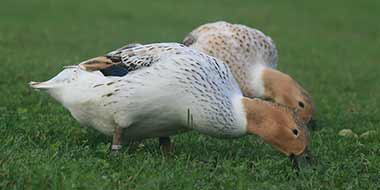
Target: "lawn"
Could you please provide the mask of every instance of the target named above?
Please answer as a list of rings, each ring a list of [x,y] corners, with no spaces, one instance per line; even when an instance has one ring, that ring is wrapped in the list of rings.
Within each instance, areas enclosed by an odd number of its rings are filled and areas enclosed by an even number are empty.
[[[379,80],[380,66],[380,1],[372,0],[321,0],[317,1],[287,0],[278,1],[240,0],[202,0],[180,1],[171,0],[149,1],[126,1],[26,0],[1,0],[0,12],[0,189],[203,189],[380,189],[380,84]],[[276,151],[257,137],[248,137],[232,140],[216,139],[194,133],[175,136],[175,154],[167,160],[162,154],[155,139],[143,141],[116,155],[109,152],[111,139],[91,129],[82,128],[62,106],[46,95],[32,90],[26,85],[30,80],[40,81],[48,79],[58,73],[64,65],[76,64],[85,59],[106,53],[127,43],[138,42],[142,43],[176,41],[181,41],[188,32],[203,23],[224,20],[235,23],[242,23],[262,30],[274,39],[279,49],[279,69],[293,76],[312,94],[317,106],[317,118],[320,129],[312,132],[312,150],[318,161],[313,170],[305,170],[297,175],[292,169],[288,158]],[[344,137],[337,135],[341,129],[350,129],[359,134],[375,129],[375,134],[365,138]]]

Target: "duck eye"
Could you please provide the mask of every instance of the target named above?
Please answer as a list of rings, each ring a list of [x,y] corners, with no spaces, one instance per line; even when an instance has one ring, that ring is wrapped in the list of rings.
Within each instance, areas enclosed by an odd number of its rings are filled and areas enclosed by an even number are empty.
[[[299,130],[297,129],[292,129],[293,134],[296,136],[299,134]]]
[[[303,102],[299,101],[298,104],[301,108],[305,108],[303,107],[305,106]]]

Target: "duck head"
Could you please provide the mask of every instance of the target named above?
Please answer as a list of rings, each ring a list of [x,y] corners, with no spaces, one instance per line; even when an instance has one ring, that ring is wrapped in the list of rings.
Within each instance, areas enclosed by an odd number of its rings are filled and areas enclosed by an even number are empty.
[[[246,115],[247,123],[246,129],[248,134],[258,135],[277,149],[288,156],[292,161],[296,168],[302,167],[306,163],[307,165],[307,160],[312,158],[309,150],[310,136],[307,128],[299,118],[297,114],[294,110],[278,104],[265,101],[258,99],[243,98],[243,103]]]
[[[253,83],[259,86],[255,88],[261,89],[259,96],[266,100],[275,102],[286,106],[298,110],[298,114],[300,119],[310,127],[315,129],[316,125],[314,117],[315,111],[315,106],[311,96],[305,89],[300,86],[298,82],[288,75],[277,70],[268,67],[262,66],[257,66],[255,69],[259,70],[254,73],[256,82]],[[254,95],[248,94],[246,95],[250,97],[254,97]]]

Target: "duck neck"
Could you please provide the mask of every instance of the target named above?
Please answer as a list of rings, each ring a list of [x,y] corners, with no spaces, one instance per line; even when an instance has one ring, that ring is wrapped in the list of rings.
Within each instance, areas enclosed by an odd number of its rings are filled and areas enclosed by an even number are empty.
[[[267,69],[264,65],[260,64],[254,64],[250,69],[249,75],[242,80],[246,81],[248,78],[248,86],[246,86],[245,87],[244,82],[242,86],[244,93],[244,95],[251,98],[258,97],[262,98],[265,94],[265,83],[264,76],[265,72]]]

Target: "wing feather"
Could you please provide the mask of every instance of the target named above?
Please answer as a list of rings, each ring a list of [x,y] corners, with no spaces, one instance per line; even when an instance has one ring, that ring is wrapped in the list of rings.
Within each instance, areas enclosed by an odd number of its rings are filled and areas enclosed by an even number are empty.
[[[138,44],[129,44],[120,48],[109,53],[104,56],[97,57],[80,63],[80,67],[90,71],[100,71],[106,76],[124,76],[130,72],[138,70],[143,68],[148,67],[157,62],[161,59],[173,53],[178,54],[182,53],[179,49],[186,47],[184,45],[176,43],[157,43],[155,44],[144,45]]]

